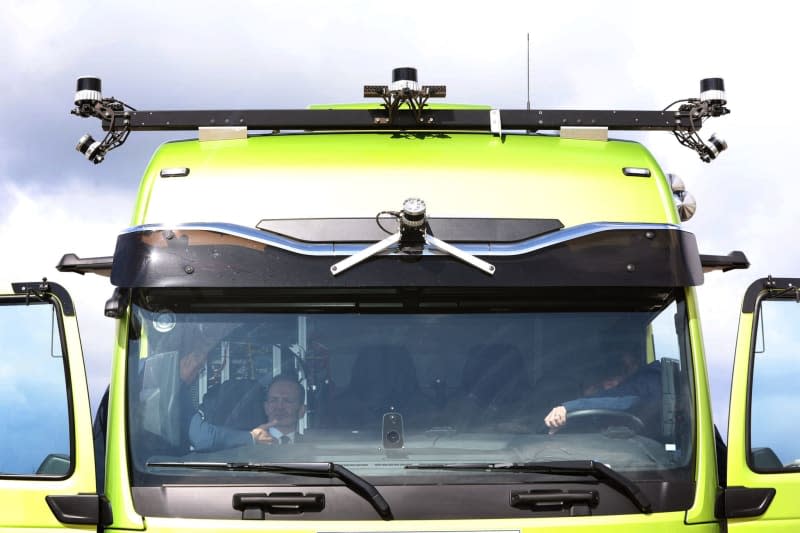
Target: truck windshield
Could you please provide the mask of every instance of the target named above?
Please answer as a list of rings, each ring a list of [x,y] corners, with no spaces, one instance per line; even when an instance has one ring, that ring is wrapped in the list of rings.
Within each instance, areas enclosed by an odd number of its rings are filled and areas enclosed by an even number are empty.
[[[463,479],[507,482],[520,474],[511,469],[438,468],[434,465],[592,460],[603,464],[635,481],[691,481],[694,437],[690,354],[685,303],[680,289],[584,287],[499,290],[423,288],[343,290],[145,289],[134,290],[128,342],[128,426],[135,484],[184,483],[252,483],[256,474],[245,468],[204,470],[197,464],[332,462],[375,484],[390,485],[460,483]],[[288,484],[307,485],[317,480],[277,473]]]

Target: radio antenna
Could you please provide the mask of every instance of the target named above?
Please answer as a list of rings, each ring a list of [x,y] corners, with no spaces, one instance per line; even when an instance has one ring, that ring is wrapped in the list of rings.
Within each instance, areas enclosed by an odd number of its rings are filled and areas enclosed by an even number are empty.
[[[527,110],[530,111],[530,52],[530,34],[528,31],[527,36]]]

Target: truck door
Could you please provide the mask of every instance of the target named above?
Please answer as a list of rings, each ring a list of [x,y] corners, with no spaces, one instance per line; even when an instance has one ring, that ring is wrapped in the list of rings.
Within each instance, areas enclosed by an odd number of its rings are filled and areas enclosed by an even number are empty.
[[[740,318],[731,395],[728,438],[727,485],[722,497],[721,505],[731,531],[800,531],[800,386],[800,279],[771,278],[759,279],[749,287],[744,298]]]
[[[67,291],[55,283],[41,281],[0,286],[0,529],[5,531],[14,529],[55,531],[72,528],[87,530],[88,525],[101,523],[101,501],[96,492],[89,399],[75,310]]]

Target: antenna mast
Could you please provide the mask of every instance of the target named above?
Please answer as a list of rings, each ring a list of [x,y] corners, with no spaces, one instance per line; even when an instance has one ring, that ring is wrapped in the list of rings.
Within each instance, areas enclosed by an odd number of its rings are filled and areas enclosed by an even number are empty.
[[[530,111],[530,34],[528,31],[527,36],[527,110]]]

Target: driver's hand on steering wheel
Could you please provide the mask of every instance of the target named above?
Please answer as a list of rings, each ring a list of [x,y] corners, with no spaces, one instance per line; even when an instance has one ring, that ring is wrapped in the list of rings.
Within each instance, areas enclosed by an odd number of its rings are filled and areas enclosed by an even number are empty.
[[[552,434],[556,432],[560,428],[566,424],[567,418],[567,412],[565,406],[557,406],[552,409],[545,418],[544,421],[546,425],[549,429],[549,433]]]

